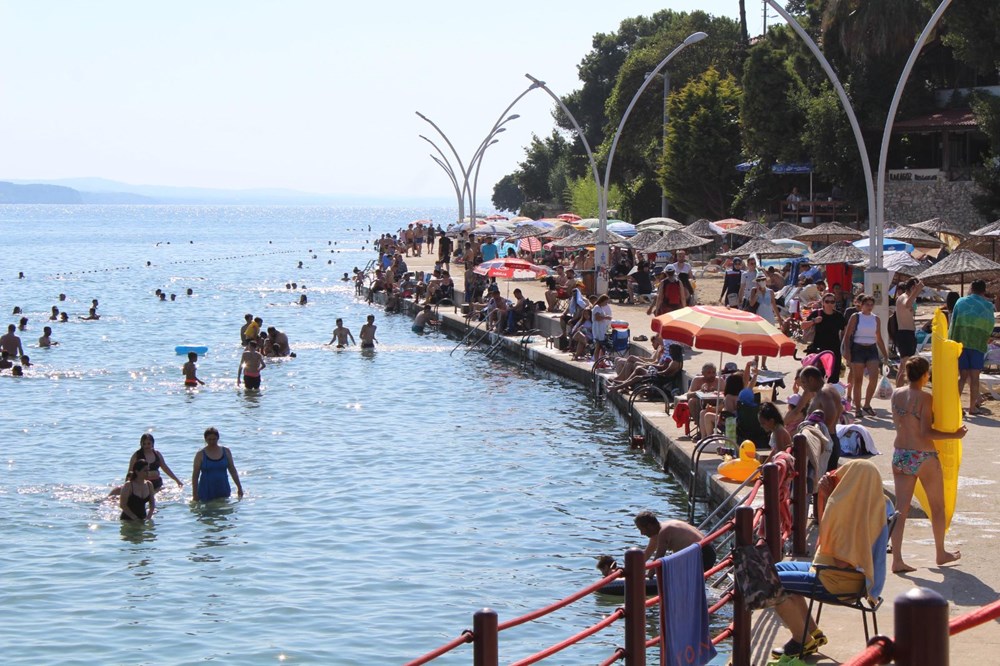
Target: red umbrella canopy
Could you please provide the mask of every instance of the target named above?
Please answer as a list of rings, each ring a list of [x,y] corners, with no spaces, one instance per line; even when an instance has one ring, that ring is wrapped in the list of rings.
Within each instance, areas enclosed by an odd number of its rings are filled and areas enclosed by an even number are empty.
[[[746,356],[782,356],[795,354],[796,344],[760,316],[746,311],[719,306],[705,306],[699,305],[680,309],[654,318],[651,323],[652,330],[664,338],[678,341],[696,348]]]
[[[500,258],[480,263],[473,270],[477,274],[495,278],[518,279],[534,279],[550,273],[550,269],[521,259],[508,257]]]
[[[526,250],[532,252],[538,252],[542,250],[542,244],[539,238],[533,236],[519,239],[518,244],[519,249]]]

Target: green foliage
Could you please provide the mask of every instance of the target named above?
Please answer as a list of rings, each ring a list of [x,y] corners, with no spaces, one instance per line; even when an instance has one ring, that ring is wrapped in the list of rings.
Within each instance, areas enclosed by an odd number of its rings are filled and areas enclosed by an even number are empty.
[[[728,216],[731,204],[738,187],[738,174],[734,167],[740,161],[741,151],[739,116],[741,93],[733,76],[723,76],[712,67],[670,98],[669,107],[670,119],[667,146],[662,167],[659,173],[661,183],[674,205],[686,214],[717,219]]]
[[[520,210],[524,202],[524,196],[517,183],[517,180],[514,174],[509,174],[505,176],[494,186],[492,198],[492,203],[495,209],[499,211],[503,211],[516,212]]]
[[[598,217],[599,213],[597,186],[593,178],[579,177],[568,183],[566,190],[566,198],[570,209],[583,218]],[[617,186],[612,186],[609,191],[608,199],[609,199],[608,207],[620,209],[623,194]]]
[[[773,42],[764,40],[752,48],[744,65],[742,81],[743,93],[741,108],[741,121],[743,128],[743,138],[747,154],[757,156],[765,166],[778,161],[797,161],[803,158],[803,151],[794,130],[803,126],[805,121],[803,110],[794,103],[795,96],[803,87],[797,75],[788,65],[785,52],[773,48]]]
[[[955,57],[981,73],[986,73],[1000,69],[1000,4],[995,0],[963,0],[952,3],[941,19],[947,29],[942,37],[943,45],[953,48]]]
[[[860,155],[848,119],[832,86],[826,83],[815,94],[804,90],[796,97],[796,103],[803,111],[806,121],[801,137],[804,150],[811,156],[815,174],[822,180],[840,185],[848,198],[862,199],[866,192]]]
[[[996,153],[1000,153],[1000,97],[990,94],[976,91],[969,96],[969,105],[972,110],[979,128],[989,139],[991,150]]]
[[[990,152],[986,155],[983,163],[974,169],[973,177],[984,193],[973,197],[973,203],[986,219],[993,220],[1000,218],[1000,97],[983,93],[977,93],[970,96],[970,104],[980,129],[990,140]]]

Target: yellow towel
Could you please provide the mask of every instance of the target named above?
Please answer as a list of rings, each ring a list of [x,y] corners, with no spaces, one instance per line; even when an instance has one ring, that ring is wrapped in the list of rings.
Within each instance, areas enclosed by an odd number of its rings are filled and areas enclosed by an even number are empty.
[[[820,526],[819,543],[815,559],[816,563],[826,563],[830,557],[843,561],[863,572],[867,583],[866,590],[871,589],[875,581],[872,549],[886,523],[886,507],[881,475],[874,464],[866,460],[853,460],[840,467],[836,473],[839,482],[826,503]]]

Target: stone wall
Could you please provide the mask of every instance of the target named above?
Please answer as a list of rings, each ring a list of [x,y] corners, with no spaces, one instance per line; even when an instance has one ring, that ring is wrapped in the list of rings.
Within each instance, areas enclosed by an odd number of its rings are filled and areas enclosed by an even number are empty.
[[[887,183],[885,205],[887,222],[916,223],[935,217],[943,218],[959,229],[969,231],[991,222],[978,213],[972,203],[972,195],[980,191],[977,185],[972,181],[895,182],[891,181]]]

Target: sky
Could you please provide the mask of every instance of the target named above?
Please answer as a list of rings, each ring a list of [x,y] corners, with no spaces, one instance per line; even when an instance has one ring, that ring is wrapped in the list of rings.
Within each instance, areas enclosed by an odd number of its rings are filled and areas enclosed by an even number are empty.
[[[620,0],[613,2],[550,0],[509,0],[499,3],[441,0],[414,2],[359,0],[174,0],[167,2],[40,0],[0,0],[0,179],[45,179],[100,177],[138,184],[227,188],[287,188],[316,193],[379,197],[455,197],[448,175],[428,156],[434,149],[418,137],[422,133],[448,148],[414,112],[419,110],[437,124],[467,162],[507,105],[529,85],[525,72],[540,78],[560,96],[580,87],[575,68],[589,50],[594,33],[615,31],[622,19],[668,8],[738,17],[738,0]],[[538,89],[525,96],[512,112],[520,115],[483,158],[478,201],[488,202],[495,182],[516,168],[533,133],[544,137],[553,130],[552,100]],[[749,1],[750,26],[760,27],[760,3]]]

